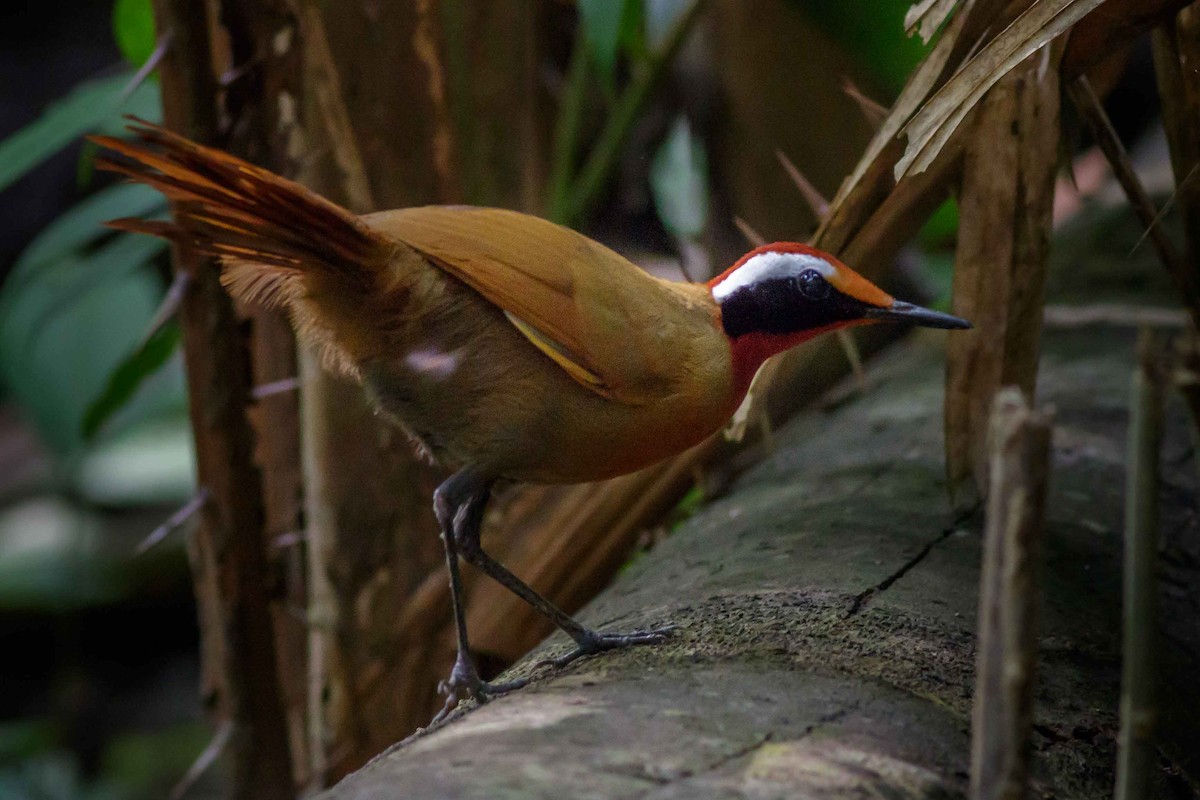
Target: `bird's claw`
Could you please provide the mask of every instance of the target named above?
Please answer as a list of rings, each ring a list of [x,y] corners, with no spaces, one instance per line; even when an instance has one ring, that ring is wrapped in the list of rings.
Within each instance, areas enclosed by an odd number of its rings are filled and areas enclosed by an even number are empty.
[[[585,635],[577,639],[575,648],[560,656],[541,660],[534,665],[534,670],[539,670],[545,667],[561,668],[582,657],[606,651],[635,646],[657,644],[664,642],[678,629],[677,625],[670,624],[659,628],[647,631],[635,631],[627,633],[600,633],[588,630]]]
[[[492,698],[520,688],[529,683],[530,678],[522,678],[504,682],[487,682],[480,677],[470,657],[460,652],[448,678],[438,683],[438,693],[446,697],[443,707],[435,716],[430,724],[435,724],[445,719],[464,699],[475,699],[480,705]]]
[[[487,682],[480,677],[471,659],[467,654],[460,652],[448,678],[438,683],[438,692],[446,698],[442,708],[429,724],[435,724],[445,719],[464,699],[472,699],[482,704],[492,698],[526,686],[533,678],[525,677],[503,682]],[[576,640],[576,647],[561,656],[541,660],[534,665],[533,671],[537,672],[544,667],[561,668],[584,656],[627,647],[663,643],[678,629],[677,625],[670,624],[653,630],[624,633],[600,633],[588,630]]]

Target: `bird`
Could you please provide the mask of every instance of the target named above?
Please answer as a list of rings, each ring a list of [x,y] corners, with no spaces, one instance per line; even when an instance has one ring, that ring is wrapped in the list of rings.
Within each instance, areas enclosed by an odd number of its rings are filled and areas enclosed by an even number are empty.
[[[742,402],[757,371],[767,359],[828,331],[886,321],[943,329],[969,329],[968,321],[895,299],[830,254],[801,243],[783,242],[757,247],[707,282],[675,282],[652,276],[615,251],[565,226],[512,210],[464,206],[413,207],[356,215],[293,181],[143,120],[129,119],[130,138],[92,137],[107,153],[96,165],[159,190],[171,203],[170,220],[116,219],[107,224],[121,230],[154,235],[219,261],[222,282],[233,299],[285,310],[300,341],[320,352],[325,367],[359,382],[381,415],[404,430],[426,456],[455,471],[433,492],[434,510],[442,532],[457,638],[456,663],[440,688],[447,698],[439,718],[468,696],[481,702],[525,685],[531,678],[485,682],[471,657],[458,560],[474,565],[538,610],[571,638],[575,647],[548,663],[559,668],[584,655],[667,640],[673,627],[613,633],[589,629],[536,592],[480,547],[483,511],[498,480],[550,485],[590,482],[627,474],[689,449],[722,428]]]

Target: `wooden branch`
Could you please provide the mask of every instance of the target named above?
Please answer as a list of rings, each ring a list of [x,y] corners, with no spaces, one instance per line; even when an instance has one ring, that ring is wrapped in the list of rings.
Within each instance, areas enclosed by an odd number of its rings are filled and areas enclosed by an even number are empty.
[[[1164,357],[1153,336],[1144,331],[1139,342],[1139,365],[1134,377],[1131,404],[1126,481],[1123,636],[1121,721],[1115,797],[1119,800],[1137,800],[1150,796],[1156,753],[1154,743],[1156,715],[1156,660],[1158,584],[1160,453],[1164,424]]]
[[[972,800],[1021,800],[1027,796],[1033,724],[1033,694],[1036,669],[1045,508],[1052,429],[1051,415],[1031,410],[1020,390],[1009,386],[995,397],[990,424],[990,476],[980,586],[977,657],[972,725],[971,796]]]
[[[960,203],[960,223],[953,289],[953,313],[972,321],[975,329],[950,338],[947,355],[947,403],[945,408],[947,472],[952,494],[960,507],[971,507],[987,489],[987,422],[996,392],[1004,385],[1017,385],[1031,397],[1035,385],[1048,254],[1055,166],[1057,162],[1059,95],[1056,69],[1041,70],[1041,56],[1037,54],[996,85],[983,101],[968,145]]]
[[[1200,77],[1194,68],[1200,58],[1200,8],[1194,2],[1152,34],[1154,61],[1162,107],[1163,123],[1167,136],[1176,186],[1175,198],[1182,213],[1188,269],[1181,285],[1196,292],[1189,297],[1189,310],[1193,323],[1192,341],[1184,348],[1181,367],[1192,374],[1200,374],[1200,348],[1196,344],[1196,330],[1200,316],[1200,296],[1197,260],[1200,255],[1200,172]],[[1200,430],[1200,382],[1186,381],[1178,384],[1193,418],[1194,429]]]
[[[244,407],[249,394],[250,361],[247,345],[230,301],[219,284],[217,267],[178,247],[173,252],[176,270],[191,275],[191,285],[180,305],[191,418],[195,438],[198,480],[209,492],[198,531],[188,542],[200,619],[203,695],[219,721],[230,725],[231,797],[235,800],[282,800],[294,796],[290,754],[271,619],[268,567],[264,538],[260,472],[254,462],[253,433]],[[155,0],[155,18],[161,29],[174,31],[174,43],[164,57],[159,71],[167,126],[201,142],[213,143],[217,137],[216,81],[213,72],[207,3],[202,0]]]

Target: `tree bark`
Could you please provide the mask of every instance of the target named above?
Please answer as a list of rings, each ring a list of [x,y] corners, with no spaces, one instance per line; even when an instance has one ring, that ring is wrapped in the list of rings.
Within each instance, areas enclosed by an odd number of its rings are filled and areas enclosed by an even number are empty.
[[[941,352],[926,337],[891,353],[874,370],[878,389],[849,403],[839,396],[775,434],[776,447],[724,497],[677,530],[583,612],[582,619],[603,629],[678,623],[681,629],[669,644],[592,657],[397,746],[323,796],[327,800],[517,796],[559,798],[897,797],[961,796],[967,791],[981,519],[954,519],[946,499],[941,460]],[[1135,362],[1130,331],[1055,331],[1047,336],[1039,394],[1056,412],[1052,478],[1047,503],[1043,605],[1034,711],[1033,789],[1038,796],[1105,798],[1111,796],[1118,726],[1122,501],[1128,378]],[[1160,735],[1155,794],[1195,792],[1200,713],[1193,686],[1200,652],[1193,597],[1164,589],[1165,707],[1171,718]],[[1160,562],[1167,586],[1196,585],[1200,554],[1186,418],[1177,407],[1169,417],[1161,495],[1167,559]],[[557,635],[513,670],[524,675],[537,659],[563,651],[566,643]]]
[[[255,459],[255,438],[247,412],[251,371],[250,338],[220,285],[217,266],[184,247],[173,248],[174,269],[192,276],[178,313],[183,335],[190,410],[200,487],[209,493],[199,525],[188,546],[201,630],[202,696],[216,719],[233,730],[228,745],[231,768],[231,796],[234,800],[292,798],[292,767],[271,611],[269,565],[264,542],[265,520],[261,470]],[[203,0],[157,0],[154,9],[159,30],[172,32],[174,39],[160,68],[164,116],[167,126],[200,142],[214,143],[218,136],[219,105],[209,21],[210,6]]]

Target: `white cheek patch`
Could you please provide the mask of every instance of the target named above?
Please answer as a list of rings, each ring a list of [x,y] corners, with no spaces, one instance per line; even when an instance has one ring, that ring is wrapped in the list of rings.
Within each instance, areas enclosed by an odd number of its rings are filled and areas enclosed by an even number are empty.
[[[713,297],[720,302],[739,289],[769,280],[794,277],[809,269],[815,270],[828,280],[835,275],[836,269],[830,262],[817,256],[801,253],[769,252],[754,256],[712,288]]]

